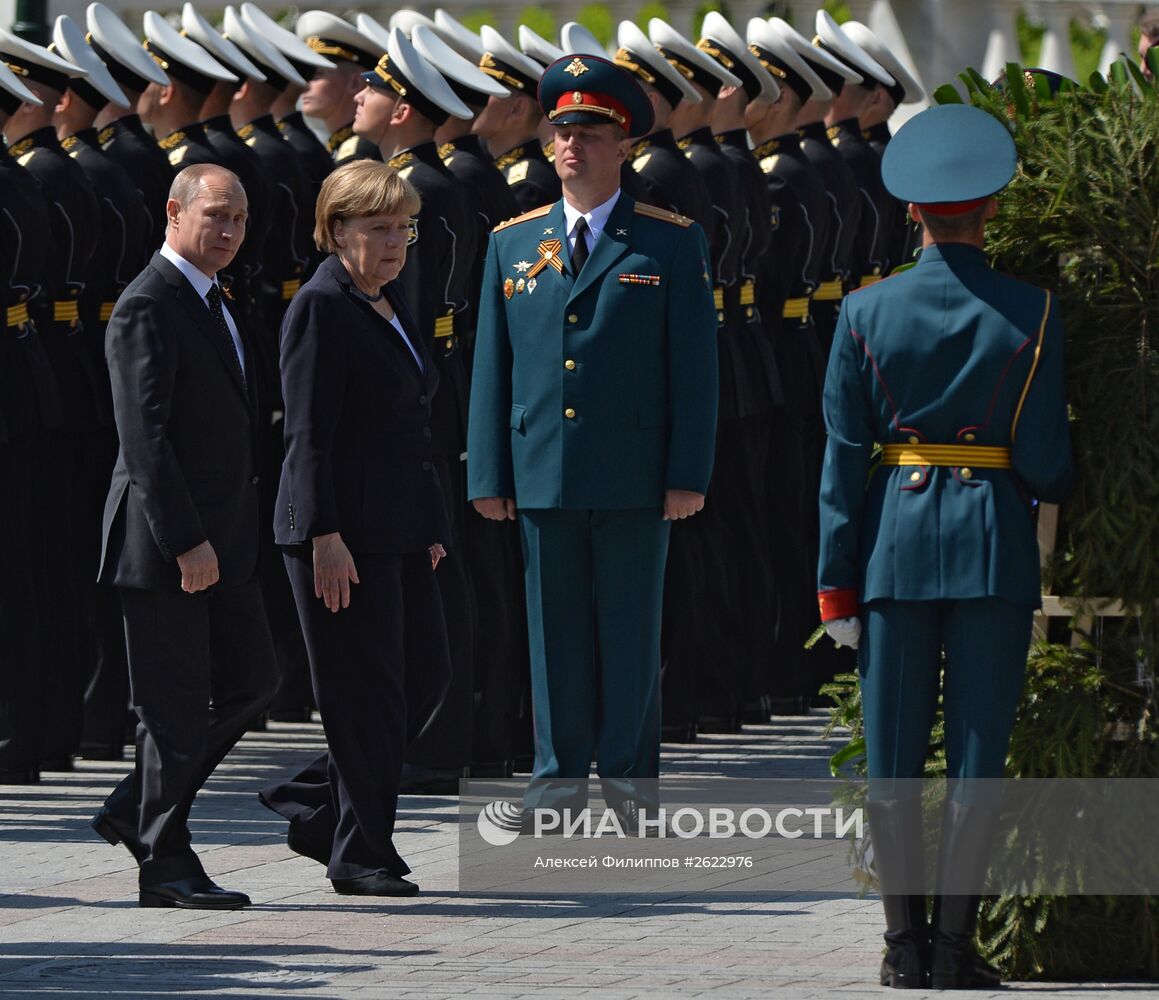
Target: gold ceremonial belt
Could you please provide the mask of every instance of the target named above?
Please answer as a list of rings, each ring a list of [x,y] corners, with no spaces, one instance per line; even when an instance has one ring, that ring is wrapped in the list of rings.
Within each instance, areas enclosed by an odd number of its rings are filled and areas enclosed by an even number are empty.
[[[751,305],[755,304],[755,286],[753,281],[744,281],[740,287],[740,298],[739,300],[741,305]]]
[[[885,444],[882,450],[882,464],[888,466],[927,466],[993,468],[1011,468],[1011,451],[1009,447],[970,445],[940,444],[921,444],[917,445]]]
[[[882,280],[880,275],[872,274],[861,276],[859,284],[859,288],[868,286]]]
[[[19,327],[29,322],[29,315],[27,303],[21,303],[14,306],[8,307],[6,311],[6,327]]]
[[[57,300],[53,302],[53,319],[58,322],[75,322],[79,320],[79,311],[77,302],[74,300]]]
[[[453,332],[453,314],[449,314],[435,318],[434,335],[437,338],[444,338],[452,336]]]
[[[110,320],[115,305],[115,301],[105,301],[100,304],[99,316],[99,320],[106,323]]]
[[[799,319],[804,320],[808,318],[810,309],[810,297],[788,298],[784,303],[782,313],[783,318],[790,319]]]
[[[719,311],[724,309],[724,288],[718,287],[713,289],[714,306]]]
[[[827,282],[822,282],[813,293],[813,299],[816,301],[839,301],[844,297],[844,293],[841,279],[835,279]]]
[[[301,283],[300,279],[285,280],[281,284],[281,298],[288,301],[294,297],[300,289]]]

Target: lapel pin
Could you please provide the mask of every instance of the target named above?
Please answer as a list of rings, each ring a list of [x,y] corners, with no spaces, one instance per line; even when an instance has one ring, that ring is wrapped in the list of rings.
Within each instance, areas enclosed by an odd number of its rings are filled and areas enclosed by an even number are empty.
[[[503,291],[504,295],[507,299],[511,299],[514,291],[514,280],[508,277],[503,284]]]

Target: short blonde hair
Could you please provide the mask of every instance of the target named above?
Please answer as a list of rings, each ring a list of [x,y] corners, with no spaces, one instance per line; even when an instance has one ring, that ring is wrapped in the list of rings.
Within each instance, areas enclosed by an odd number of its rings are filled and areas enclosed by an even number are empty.
[[[327,176],[321,188],[316,204],[316,220],[314,239],[318,249],[333,253],[337,248],[334,235],[335,223],[339,220],[382,214],[405,214],[415,217],[421,208],[421,199],[416,189],[392,168],[381,162],[370,160],[357,160],[344,165]]]

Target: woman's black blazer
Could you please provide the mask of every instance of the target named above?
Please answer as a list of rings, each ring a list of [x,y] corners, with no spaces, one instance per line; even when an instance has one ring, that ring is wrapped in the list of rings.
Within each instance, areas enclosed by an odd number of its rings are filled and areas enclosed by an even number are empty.
[[[387,284],[385,293],[423,362],[423,372],[395,329],[352,290],[351,278],[336,256],[327,258],[294,298],[282,322],[280,337],[280,370],[285,407],[284,430],[286,453],[281,474],[274,524],[276,542],[284,546],[307,542],[316,536],[339,531],[350,551],[383,554],[414,553],[450,539],[446,508],[433,456],[430,425],[432,397],[439,383],[436,368],[395,283]]]

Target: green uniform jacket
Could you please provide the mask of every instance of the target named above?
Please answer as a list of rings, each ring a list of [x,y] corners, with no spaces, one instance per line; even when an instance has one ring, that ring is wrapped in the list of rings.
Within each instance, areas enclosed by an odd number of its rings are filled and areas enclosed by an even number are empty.
[[[1048,292],[992,271],[978,248],[954,243],[927,247],[916,267],[849,295],[842,305],[826,377],[824,405],[828,437],[820,500],[821,532],[819,587],[824,620],[856,614],[858,604],[878,599],[927,600],[996,597],[1035,607],[1040,603],[1039,555],[1031,500],[1060,501],[1070,489],[1072,470],[1063,370],[1063,329]],[[881,466],[870,472],[873,443],[1010,446],[1011,469],[932,466]]]
[[[636,203],[622,192],[578,279],[573,280],[562,200],[505,224],[492,234],[484,271],[468,428],[468,491],[470,498],[513,497],[521,508],[625,509],[661,506],[666,488],[705,493],[712,467],[717,403],[717,336],[706,240],[700,227],[679,216]],[[554,240],[559,267],[548,264],[532,274]]]

